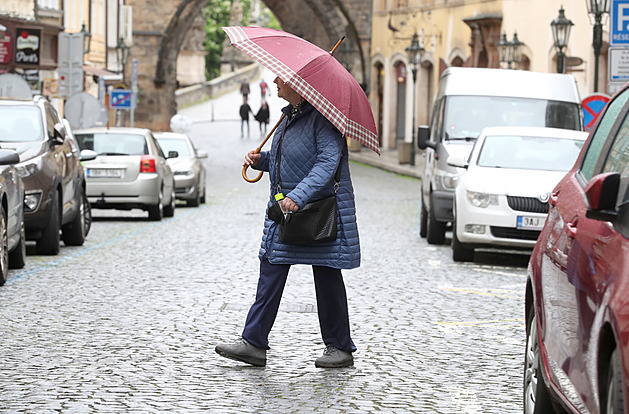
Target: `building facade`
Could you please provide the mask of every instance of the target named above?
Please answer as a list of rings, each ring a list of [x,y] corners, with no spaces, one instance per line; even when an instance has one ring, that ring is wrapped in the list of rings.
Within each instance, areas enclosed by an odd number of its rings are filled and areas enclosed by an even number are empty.
[[[416,125],[429,124],[432,101],[437,89],[440,75],[448,66],[507,68],[507,63],[500,61],[498,45],[503,35],[511,42],[515,32],[522,43],[522,55],[519,63],[512,63],[512,69],[542,72],[556,72],[556,54],[550,23],[557,18],[561,7],[565,8],[565,16],[574,23],[567,48],[566,73],[574,75],[582,98],[593,92],[595,59],[592,44],[592,27],[585,2],[572,0],[373,0],[372,7],[371,68],[369,75],[369,97],[378,129],[381,146],[386,149],[397,148],[400,142],[412,142],[413,116]],[[608,89],[607,45],[608,41],[608,21],[603,25],[603,44],[598,62],[599,71],[598,90],[602,92],[614,92]],[[414,84],[406,49],[410,46],[413,35],[417,35],[423,53]]]

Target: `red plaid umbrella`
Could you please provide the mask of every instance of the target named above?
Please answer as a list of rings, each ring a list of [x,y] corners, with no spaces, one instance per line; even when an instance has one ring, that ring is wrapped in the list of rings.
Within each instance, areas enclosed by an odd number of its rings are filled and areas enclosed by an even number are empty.
[[[235,27],[223,27],[234,46],[240,49],[268,68],[315,107],[320,112],[344,135],[360,142],[380,155],[376,128],[370,105],[364,91],[353,77],[331,54],[301,38],[285,32],[266,28],[233,26]]]

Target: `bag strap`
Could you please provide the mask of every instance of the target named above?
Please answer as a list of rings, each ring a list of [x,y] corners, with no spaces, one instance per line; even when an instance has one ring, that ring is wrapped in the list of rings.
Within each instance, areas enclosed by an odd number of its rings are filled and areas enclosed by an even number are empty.
[[[281,193],[281,177],[280,173],[281,157],[281,150],[282,144],[286,130],[288,126],[289,121],[287,116],[286,124],[281,134],[278,146],[277,161],[277,193]],[[335,178],[334,189],[335,195],[338,190],[340,182],[342,163],[341,165],[342,157],[342,153],[335,173],[334,180]]]

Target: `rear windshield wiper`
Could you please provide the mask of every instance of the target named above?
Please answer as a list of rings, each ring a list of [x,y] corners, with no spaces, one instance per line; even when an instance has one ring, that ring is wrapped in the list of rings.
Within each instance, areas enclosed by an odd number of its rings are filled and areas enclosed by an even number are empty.
[[[129,155],[125,153],[107,152],[103,152],[105,153],[100,153],[97,155],[114,156],[122,156]]]

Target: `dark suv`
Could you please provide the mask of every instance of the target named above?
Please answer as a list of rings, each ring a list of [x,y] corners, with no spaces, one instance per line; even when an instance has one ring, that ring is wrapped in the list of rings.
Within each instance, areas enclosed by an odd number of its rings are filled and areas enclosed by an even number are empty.
[[[26,239],[36,241],[36,250],[38,254],[54,255],[59,253],[60,235],[66,245],[82,245],[89,229],[91,214],[85,191],[86,186],[83,169],[80,162],[78,149],[71,139],[70,135],[56,110],[46,98],[37,95],[31,100],[9,99],[0,99],[0,147],[4,149],[14,149],[20,156],[20,163],[15,166],[25,186],[24,216]]]

